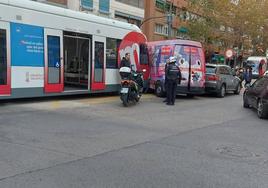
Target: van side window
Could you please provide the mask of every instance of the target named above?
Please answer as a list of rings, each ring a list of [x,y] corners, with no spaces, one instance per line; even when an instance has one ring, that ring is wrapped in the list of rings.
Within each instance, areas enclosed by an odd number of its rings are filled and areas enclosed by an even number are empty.
[[[140,64],[143,65],[148,65],[149,61],[148,56],[148,49],[146,45],[145,44],[141,44],[140,47]]]

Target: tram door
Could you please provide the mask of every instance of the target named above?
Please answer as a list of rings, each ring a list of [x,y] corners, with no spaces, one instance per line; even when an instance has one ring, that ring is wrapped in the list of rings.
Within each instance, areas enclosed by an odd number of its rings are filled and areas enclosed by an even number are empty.
[[[64,40],[63,38],[64,44],[64,90],[65,92],[70,91],[74,91],[89,90],[89,61],[91,54],[89,53],[91,49],[91,37],[90,35],[65,31],[64,34]]]
[[[93,57],[91,73],[91,90],[94,91],[100,90],[104,90],[106,86],[105,85],[105,81],[106,63],[106,38],[104,37],[94,36],[93,51]]]
[[[63,44],[62,31],[59,30],[45,29],[44,33],[45,35],[45,40],[44,38],[45,44],[45,50],[44,48],[45,56],[45,92],[48,93],[59,93],[63,91]]]
[[[10,58],[10,26],[8,23],[4,22],[0,22],[0,96],[5,96],[5,95],[9,96],[11,93],[11,78]]]

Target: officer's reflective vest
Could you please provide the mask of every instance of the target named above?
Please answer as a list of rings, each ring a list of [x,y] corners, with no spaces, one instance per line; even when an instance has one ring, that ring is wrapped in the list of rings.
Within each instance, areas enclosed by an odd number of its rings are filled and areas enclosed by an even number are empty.
[[[180,70],[178,66],[175,64],[172,63],[168,65],[167,68],[166,74],[167,74],[166,76],[168,80],[177,80],[179,78],[179,74]]]

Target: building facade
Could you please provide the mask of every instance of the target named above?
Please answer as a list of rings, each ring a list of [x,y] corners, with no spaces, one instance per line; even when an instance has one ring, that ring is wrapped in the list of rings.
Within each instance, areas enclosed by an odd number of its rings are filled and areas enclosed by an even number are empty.
[[[142,29],[146,36],[149,41],[153,41],[169,39],[178,38],[184,38],[186,34],[186,20],[185,16],[187,4],[187,0],[148,0],[144,2],[145,14],[144,21],[142,24]],[[167,16],[171,14],[173,16]]]
[[[144,1],[146,0],[34,0],[36,1],[54,5],[59,6],[65,7],[76,11],[80,11],[110,18],[115,19],[134,24],[139,26],[144,18]]]

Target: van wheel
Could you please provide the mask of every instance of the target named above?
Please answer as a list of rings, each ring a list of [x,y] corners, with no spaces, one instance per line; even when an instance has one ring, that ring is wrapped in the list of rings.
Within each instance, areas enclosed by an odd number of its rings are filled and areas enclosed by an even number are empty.
[[[162,84],[159,82],[157,82],[155,88],[155,93],[157,97],[164,97],[165,96],[165,92],[164,92]]]
[[[257,111],[258,117],[262,119],[267,118],[267,111],[264,107],[264,105],[262,99],[259,99],[257,106]]]
[[[217,94],[217,97],[222,98],[224,98],[226,93],[226,89],[225,85],[222,85],[220,89]]]

